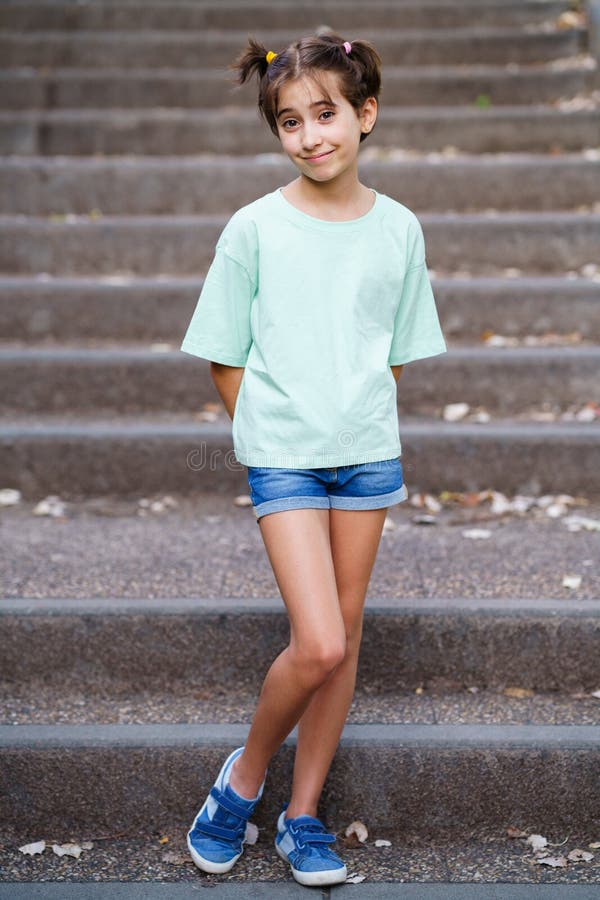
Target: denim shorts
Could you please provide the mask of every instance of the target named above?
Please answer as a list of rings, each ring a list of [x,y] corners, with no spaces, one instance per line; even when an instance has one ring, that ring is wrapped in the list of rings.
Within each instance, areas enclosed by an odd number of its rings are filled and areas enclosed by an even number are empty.
[[[331,508],[353,510],[376,509],[393,505],[407,499],[407,489],[403,482],[403,472],[400,457],[396,458],[329,468],[306,468],[248,467],[248,480],[253,508],[257,520],[265,514],[299,508]]]

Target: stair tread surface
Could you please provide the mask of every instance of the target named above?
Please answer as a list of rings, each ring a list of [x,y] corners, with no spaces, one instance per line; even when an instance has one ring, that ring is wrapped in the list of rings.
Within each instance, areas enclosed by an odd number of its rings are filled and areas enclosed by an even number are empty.
[[[600,871],[600,853],[587,865],[563,869],[533,864],[535,857],[524,839],[509,839],[504,833],[483,828],[474,830],[469,840],[447,841],[425,835],[412,835],[409,822],[400,842],[395,840],[390,846],[376,846],[374,841],[386,838],[376,829],[359,849],[344,845],[343,827],[337,834],[336,851],[343,855],[349,873],[365,875],[365,883],[334,887],[331,892],[332,900],[355,896],[372,900],[388,895],[403,900],[496,900],[500,896],[515,900],[596,900]],[[198,872],[186,849],[186,828],[177,823],[163,833],[140,833],[133,829],[119,837],[107,830],[85,830],[72,836],[80,840],[92,840],[95,846],[70,865],[47,849],[41,857],[27,858],[17,848],[31,839],[31,832],[13,828],[3,831],[2,870],[0,877],[0,897],[12,900],[80,900],[82,893],[71,893],[68,888],[86,885],[88,900],[137,900],[144,895],[150,900],[195,900]],[[269,900],[302,900],[307,888],[296,884],[274,849],[275,822],[260,830],[257,843],[246,847],[233,872],[223,876],[203,873],[202,880],[217,900],[245,900],[254,896]],[[586,848],[595,835],[583,830],[570,832],[565,849]],[[67,841],[71,834],[56,828],[43,831],[47,841]],[[136,883],[157,884],[155,894],[127,893]],[[555,829],[547,832],[548,840],[560,844],[566,837]],[[191,892],[180,895],[175,889],[187,886]],[[18,884],[36,879],[46,884]],[[196,798],[198,808],[204,799],[199,791]],[[27,893],[16,892],[15,888],[26,887]]]
[[[132,694],[128,684],[118,693],[119,685],[97,685],[98,695],[79,690],[75,684],[65,684],[62,689],[34,679],[23,686],[0,682],[2,705],[0,725],[117,725],[242,723],[250,726],[257,699],[256,691],[223,687],[220,693],[214,690],[170,690],[167,684],[161,694],[149,691]],[[382,724],[407,725],[480,725],[482,741],[487,726],[585,725],[598,727],[600,736],[600,699],[585,691],[533,693],[530,697],[512,697],[499,690],[476,689],[450,690],[397,691],[391,683],[389,694],[377,694],[366,686],[356,690],[347,720],[348,725]]]
[[[33,515],[33,500],[0,511],[6,562],[3,568],[2,596],[9,598],[75,599],[84,597],[137,599],[195,597],[236,598],[251,604],[254,597],[282,602],[251,507],[235,506],[234,498],[249,491],[242,481],[239,488],[206,495],[201,501],[177,497],[178,507],[152,512],[139,505],[140,498],[98,497],[67,504],[64,519]],[[600,576],[597,564],[598,532],[585,529],[569,532],[563,517],[551,518],[541,509],[503,516],[491,515],[489,502],[471,509],[449,505],[436,516],[438,525],[418,525],[412,520],[428,511],[403,502],[389,510],[388,517],[395,527],[384,530],[366,601],[399,598],[507,598],[560,600],[568,611],[569,602],[600,599]],[[600,520],[600,505],[597,501],[569,508],[568,514],[595,521]],[[463,532],[475,528],[489,530],[489,539],[465,538]],[[581,575],[581,585],[575,589],[562,586],[565,575]],[[161,501],[165,495],[158,493],[152,498]]]

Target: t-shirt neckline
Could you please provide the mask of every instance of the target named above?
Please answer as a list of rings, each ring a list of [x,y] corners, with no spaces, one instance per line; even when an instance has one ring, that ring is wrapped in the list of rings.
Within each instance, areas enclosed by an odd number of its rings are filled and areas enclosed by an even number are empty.
[[[336,221],[320,219],[304,212],[299,209],[292,204],[285,198],[282,192],[283,185],[276,189],[274,193],[279,202],[280,206],[284,209],[289,218],[302,224],[309,225],[324,230],[337,231],[346,228],[354,228],[359,227],[368,222],[378,213],[380,205],[380,194],[375,189],[369,188],[375,196],[375,201],[372,207],[362,216],[349,220]]]

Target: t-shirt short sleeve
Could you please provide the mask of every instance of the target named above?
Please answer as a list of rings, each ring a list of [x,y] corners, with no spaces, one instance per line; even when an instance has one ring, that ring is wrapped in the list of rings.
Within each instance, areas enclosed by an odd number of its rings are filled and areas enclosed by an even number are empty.
[[[415,216],[412,247],[409,253],[409,264],[405,275],[395,318],[393,334],[388,359],[388,365],[400,365],[414,360],[436,355],[447,351],[446,345],[440,324],[426,263],[424,238],[421,226]]]
[[[227,224],[217,243],[213,260],[207,274],[191,320],[180,348],[184,352],[227,365],[242,367],[246,364],[252,342],[250,314],[252,300],[256,292],[256,269],[250,230],[247,225],[234,216]]]

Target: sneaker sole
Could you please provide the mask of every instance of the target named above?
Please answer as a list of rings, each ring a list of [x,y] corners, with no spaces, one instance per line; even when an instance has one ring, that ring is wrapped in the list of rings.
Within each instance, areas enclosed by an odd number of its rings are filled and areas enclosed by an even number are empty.
[[[284,851],[280,849],[279,845],[275,841],[275,849],[279,856],[283,860],[290,866],[294,879],[304,886],[309,886],[335,884],[345,882],[347,877],[347,869],[345,865],[342,869],[305,872],[294,868]]]
[[[235,855],[231,860],[221,863],[202,857],[192,845],[190,839],[190,834],[198,818],[205,809],[208,803],[208,795],[206,800],[194,819],[192,825],[187,834],[187,845],[191,856],[196,866],[207,873],[218,874],[226,872],[232,868],[243,853],[243,840],[241,852]],[[223,764],[218,776],[213,784],[220,782],[229,763],[232,756],[238,751],[232,751]]]

